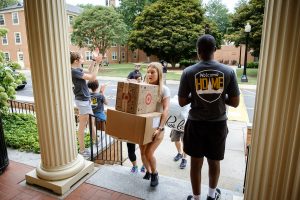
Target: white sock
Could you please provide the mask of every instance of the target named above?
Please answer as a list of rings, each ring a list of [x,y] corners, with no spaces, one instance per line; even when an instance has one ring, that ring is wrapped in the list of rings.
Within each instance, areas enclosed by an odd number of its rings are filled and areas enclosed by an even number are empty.
[[[209,187],[208,196],[213,197],[211,198],[215,198],[215,196],[216,188],[213,189]]]
[[[200,200],[200,195],[193,195],[193,199],[196,200]]]

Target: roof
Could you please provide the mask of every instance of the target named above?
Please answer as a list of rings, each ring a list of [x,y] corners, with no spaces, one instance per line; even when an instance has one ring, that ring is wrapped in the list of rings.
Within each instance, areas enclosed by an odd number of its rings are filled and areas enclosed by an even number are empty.
[[[68,4],[66,4],[66,11],[69,12],[76,14],[79,14],[84,10],[80,7]],[[13,5],[0,9],[0,11],[7,11],[17,9],[24,9],[24,4],[20,2],[18,3]]]

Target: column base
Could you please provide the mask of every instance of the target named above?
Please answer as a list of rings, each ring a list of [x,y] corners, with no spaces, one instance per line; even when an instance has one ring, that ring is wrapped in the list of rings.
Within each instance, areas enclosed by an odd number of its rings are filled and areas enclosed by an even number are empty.
[[[93,172],[94,168],[94,163],[89,161],[85,161],[85,165],[83,169],[72,177],[63,180],[57,181],[49,181],[42,179],[41,179],[37,176],[36,169],[33,170],[27,173],[25,176],[26,183],[30,184],[34,184],[51,190],[55,193],[61,195],[62,195],[68,191],[69,191],[71,187],[83,177],[87,174]]]

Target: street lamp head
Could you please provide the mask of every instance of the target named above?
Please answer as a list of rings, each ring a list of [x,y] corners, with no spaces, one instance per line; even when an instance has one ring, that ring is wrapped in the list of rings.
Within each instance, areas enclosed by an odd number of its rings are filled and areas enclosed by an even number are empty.
[[[248,21],[245,27],[245,32],[249,33],[251,30],[251,25],[249,23]]]

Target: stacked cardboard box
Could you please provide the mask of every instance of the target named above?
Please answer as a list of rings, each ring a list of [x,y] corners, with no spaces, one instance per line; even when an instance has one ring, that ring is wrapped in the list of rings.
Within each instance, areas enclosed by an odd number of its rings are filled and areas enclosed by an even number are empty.
[[[118,82],[117,92],[116,99],[116,105],[115,110],[109,109],[107,111],[107,116],[106,133],[118,139],[138,144],[146,144],[152,141],[152,135],[159,125],[161,113],[155,112],[157,104],[158,92],[158,86],[156,85],[134,83],[128,82]]]
[[[161,113],[156,112],[134,115],[136,114],[127,113],[120,111],[107,109],[107,119],[106,132],[110,135],[120,140],[127,141],[132,143],[141,144],[146,144],[152,142],[152,135],[159,125]]]
[[[156,110],[156,107],[158,95],[158,86],[149,84],[142,83],[122,82],[118,82],[116,100],[116,110],[134,114],[141,114],[153,112]]]

